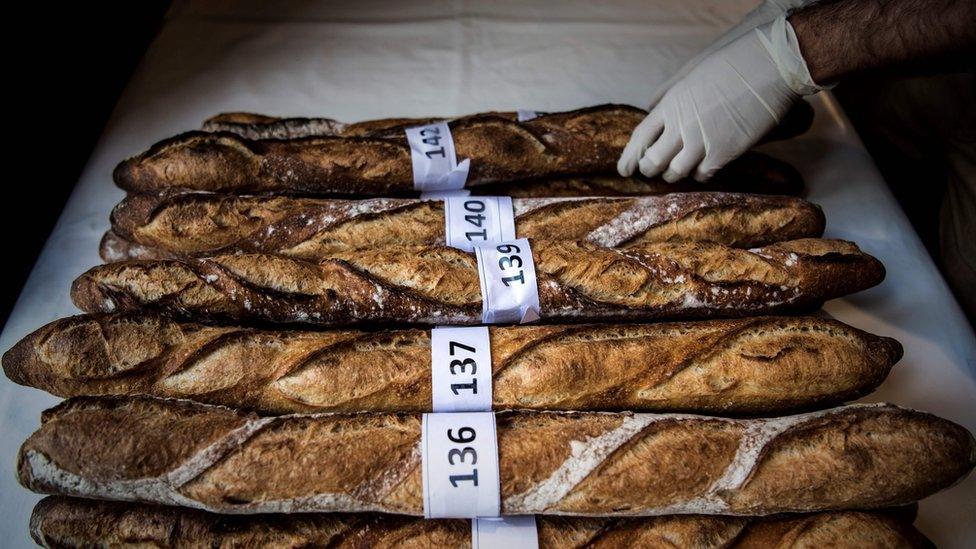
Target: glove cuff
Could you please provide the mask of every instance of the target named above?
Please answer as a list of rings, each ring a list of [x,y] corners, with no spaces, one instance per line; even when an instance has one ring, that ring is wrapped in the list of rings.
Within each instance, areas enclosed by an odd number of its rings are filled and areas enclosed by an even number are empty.
[[[811,95],[825,89],[832,88],[834,84],[820,85],[814,82],[799,47],[799,43],[793,27],[787,20],[786,15],[782,15],[772,22],[756,29],[760,42],[767,51],[785,83],[796,93],[802,96]]]

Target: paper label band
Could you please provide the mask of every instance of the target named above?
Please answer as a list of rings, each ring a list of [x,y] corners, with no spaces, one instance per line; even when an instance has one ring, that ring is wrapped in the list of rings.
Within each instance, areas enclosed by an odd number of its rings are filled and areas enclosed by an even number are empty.
[[[499,243],[483,243],[475,246],[483,305],[482,322],[486,324],[505,323],[528,323],[539,319],[540,306],[539,302],[538,287],[532,254],[528,239],[523,238]]]
[[[469,412],[492,411],[492,369],[489,334],[488,328],[483,326],[476,327],[436,327],[431,332],[432,400],[432,411],[437,412]]]
[[[515,239],[515,228],[512,201],[511,197],[493,197],[489,196],[463,197],[450,196],[444,199],[445,222],[445,232],[447,245],[467,251],[473,251],[475,245],[482,242],[502,242]]]
[[[495,518],[481,518],[472,520],[472,549],[538,549],[538,532],[534,515],[526,516],[511,516]]]
[[[450,190],[464,188],[471,161],[467,159],[458,164],[449,125],[446,121],[420,126],[405,129],[411,153],[414,189],[424,191]]]
[[[497,517],[500,511],[500,492],[497,443],[494,414],[490,412],[468,412],[464,413],[442,413],[424,414],[422,422],[422,474],[424,493],[424,512],[426,518],[460,518]]]

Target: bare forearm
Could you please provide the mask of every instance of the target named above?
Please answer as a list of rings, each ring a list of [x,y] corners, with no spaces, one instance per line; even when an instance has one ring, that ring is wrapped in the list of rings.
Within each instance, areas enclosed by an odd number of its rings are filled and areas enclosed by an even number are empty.
[[[976,49],[976,3],[971,0],[839,0],[820,3],[793,13],[789,19],[794,28],[805,60],[814,81],[823,84],[837,81],[851,74],[867,70],[911,64],[922,60],[941,63],[970,57]]]

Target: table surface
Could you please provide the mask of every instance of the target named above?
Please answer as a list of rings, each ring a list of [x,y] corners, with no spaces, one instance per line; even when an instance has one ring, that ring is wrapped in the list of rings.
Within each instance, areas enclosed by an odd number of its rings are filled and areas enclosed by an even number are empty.
[[[456,115],[489,110],[522,108],[555,111],[611,102],[644,106],[652,88],[746,12],[755,1],[668,0],[651,3],[636,0],[547,2],[516,0],[482,3],[457,0],[388,3],[374,0],[341,3],[294,1],[282,2],[176,3],[125,91],[71,197],[30,276],[0,338],[0,350],[6,350],[22,336],[56,318],[78,313],[67,296],[71,280],[98,262],[97,247],[111,208],[122,196],[109,177],[116,162],[163,138],[194,127],[216,112],[241,110],[280,115],[322,115],[349,121],[391,116]],[[836,101],[827,93],[811,99],[817,113],[813,129],[795,140],[763,146],[763,150],[796,164],[808,183],[810,200],[822,205],[827,215],[827,236],[852,240],[885,263],[889,276],[879,287],[827,304],[828,314],[867,331],[896,338],[905,345],[905,357],[869,401],[887,401],[936,413],[976,431],[976,338],[944,282]],[[40,412],[57,400],[37,390],[16,386],[0,375],[0,537],[8,547],[30,546],[28,516],[37,497],[16,484],[15,455],[20,444],[38,425]],[[921,502],[918,527],[940,546],[963,547],[976,542],[976,476]]]

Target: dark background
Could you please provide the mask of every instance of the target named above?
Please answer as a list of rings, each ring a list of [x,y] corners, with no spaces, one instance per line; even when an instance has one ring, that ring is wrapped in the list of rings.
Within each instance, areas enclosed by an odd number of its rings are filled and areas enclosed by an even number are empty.
[[[18,43],[8,45],[6,57],[14,66],[6,78],[8,93],[13,92],[15,101],[10,101],[6,127],[7,141],[4,162],[8,174],[0,200],[3,243],[2,289],[0,293],[0,325],[4,323],[43,245],[50,233],[100,134],[122,90],[155,34],[169,5],[169,1],[141,0],[133,2],[62,3],[54,5],[39,2],[17,8],[7,19],[7,35]]]
[[[8,35],[30,35],[29,41],[18,37],[18,42],[7,50],[15,70],[6,87],[15,91],[7,120],[8,154],[4,159],[8,175],[0,203],[2,210],[0,233],[5,239],[0,297],[0,323],[4,323],[37,257],[59,215],[127,81],[158,30],[170,1],[143,0],[135,2],[106,2],[49,6],[41,3],[15,8]],[[879,130],[879,123],[892,118],[891,108],[878,100],[884,85],[870,78],[843,83],[835,91],[929,251],[938,260],[938,209],[945,188],[938,147],[914,157],[892,145]]]

